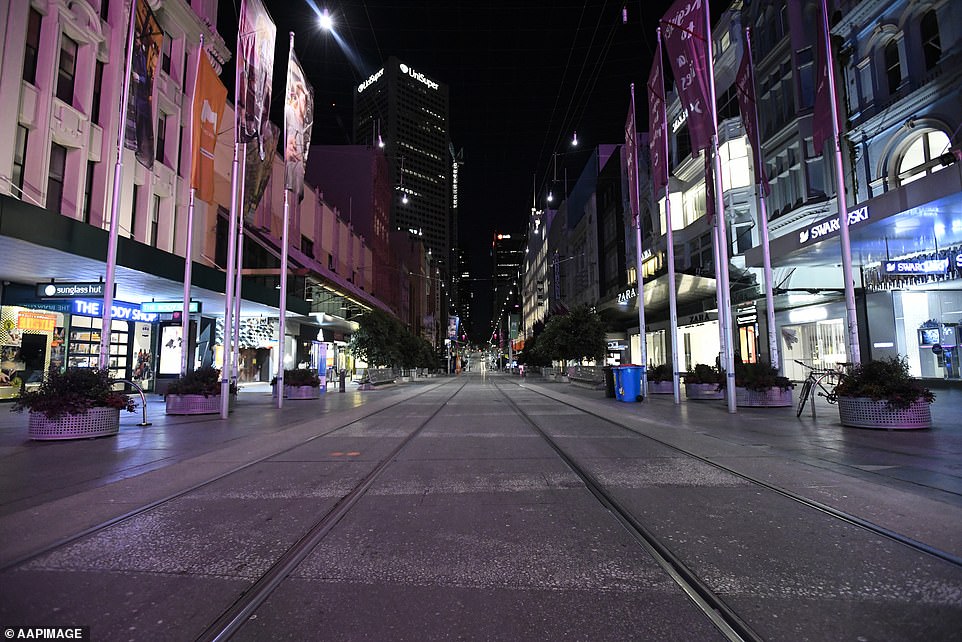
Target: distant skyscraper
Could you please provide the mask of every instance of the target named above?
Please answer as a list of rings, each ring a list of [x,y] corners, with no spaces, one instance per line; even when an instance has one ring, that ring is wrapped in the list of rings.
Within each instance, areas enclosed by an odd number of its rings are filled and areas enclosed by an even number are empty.
[[[449,255],[453,242],[452,161],[449,150],[448,87],[425,75],[422,70],[415,69],[391,56],[383,66],[358,86],[354,94],[354,137],[357,144],[383,145],[388,159],[394,195],[391,208],[391,223],[394,227],[422,239],[446,281],[449,274]]]

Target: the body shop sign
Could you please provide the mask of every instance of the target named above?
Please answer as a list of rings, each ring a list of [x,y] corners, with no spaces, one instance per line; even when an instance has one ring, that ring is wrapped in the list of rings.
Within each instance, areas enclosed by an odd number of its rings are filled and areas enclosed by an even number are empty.
[[[840,226],[837,215],[816,223],[811,226],[800,231],[798,239],[800,246],[823,239],[826,237],[839,232]],[[848,213],[848,224],[850,227],[858,223],[869,220],[870,216],[867,206],[864,206]]]
[[[111,319],[118,320],[136,322],[157,323],[160,314],[143,312],[138,304],[127,303],[115,300],[111,308]],[[95,300],[83,300],[77,299],[73,301],[71,312],[75,315],[98,318],[102,318],[102,310],[103,302]]]

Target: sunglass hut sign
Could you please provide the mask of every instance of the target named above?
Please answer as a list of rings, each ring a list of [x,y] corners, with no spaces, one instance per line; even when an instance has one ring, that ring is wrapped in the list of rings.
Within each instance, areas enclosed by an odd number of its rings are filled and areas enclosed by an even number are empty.
[[[808,228],[804,229],[799,232],[799,245],[804,245],[808,243],[816,241],[835,233],[839,232],[840,226],[837,215],[815,224]],[[866,205],[848,213],[848,225],[850,227],[860,222],[869,220],[870,214]]]

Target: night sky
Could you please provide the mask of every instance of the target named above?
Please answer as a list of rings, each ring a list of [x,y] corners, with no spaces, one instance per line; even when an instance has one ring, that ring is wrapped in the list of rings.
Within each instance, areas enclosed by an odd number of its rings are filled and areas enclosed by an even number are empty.
[[[460,187],[460,244],[468,251],[473,275],[478,278],[476,299],[489,300],[491,235],[497,232],[522,233],[526,226],[536,182],[542,206],[552,172],[552,154],[558,151],[558,176],[561,180],[567,163],[570,187],[587,158],[585,152],[572,152],[569,142],[575,131],[582,151],[600,144],[622,142],[631,82],[635,84],[639,128],[647,129],[646,82],[655,45],[655,28],[670,2],[655,0],[620,2],[597,0],[519,0],[512,2],[357,0],[313,4],[310,0],[264,0],[277,25],[272,121],[281,123],[289,30],[295,32],[295,49],[315,90],[314,143],[352,144],[352,91],[392,54],[432,78],[449,86],[451,139],[456,149],[465,150]],[[238,0],[221,0],[218,29],[232,50],[235,46]],[[349,54],[317,26],[317,12],[328,8]],[[224,69],[225,84],[233,86],[233,60]],[[486,304],[474,308],[478,316],[488,316]],[[713,15],[726,8],[716,1]]]

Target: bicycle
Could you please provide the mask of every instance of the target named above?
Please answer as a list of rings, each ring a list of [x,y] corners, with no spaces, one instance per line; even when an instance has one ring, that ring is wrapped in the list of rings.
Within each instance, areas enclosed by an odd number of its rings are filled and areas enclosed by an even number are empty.
[[[837,400],[833,392],[835,387],[841,380],[844,373],[842,369],[850,364],[840,362],[835,368],[825,369],[816,368],[796,359],[794,362],[809,370],[809,374],[804,381],[800,392],[796,410],[796,416],[800,417],[804,410],[806,404],[811,397],[812,418],[816,419],[816,396],[824,396],[829,403],[834,404]]]

